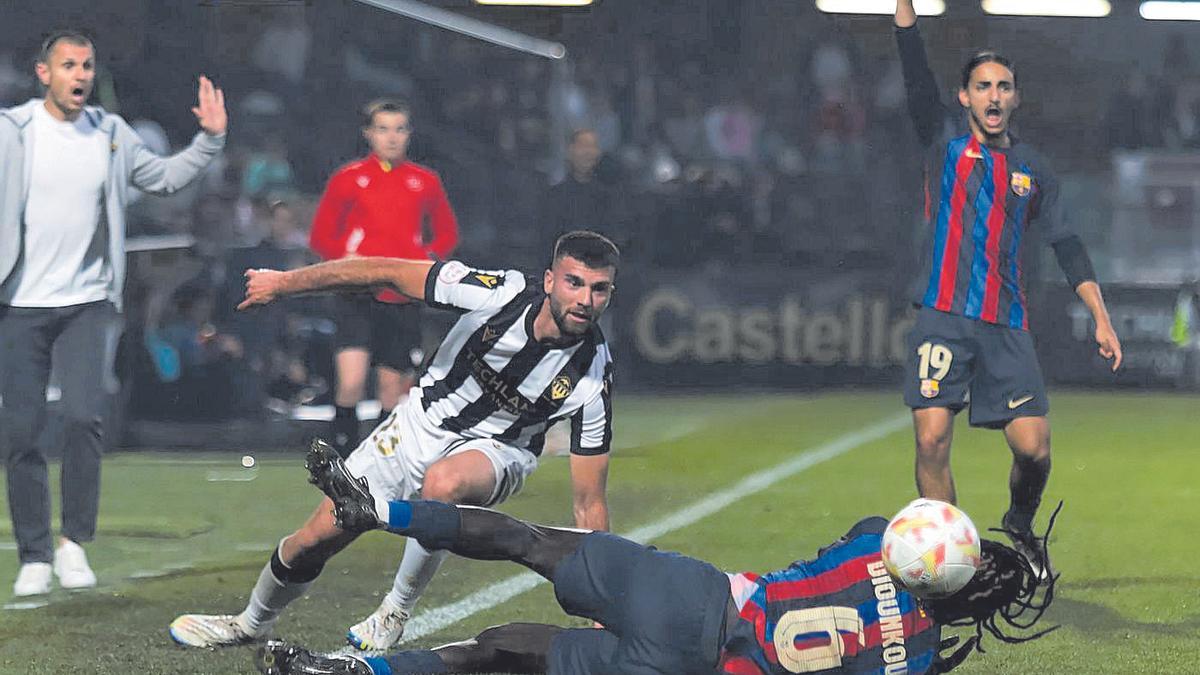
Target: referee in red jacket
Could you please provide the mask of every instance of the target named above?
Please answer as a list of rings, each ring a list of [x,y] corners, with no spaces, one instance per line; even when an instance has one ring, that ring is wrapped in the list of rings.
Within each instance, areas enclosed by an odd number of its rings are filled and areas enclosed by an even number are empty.
[[[310,238],[311,248],[325,260],[359,256],[383,256],[414,259],[445,259],[458,243],[458,223],[437,173],[406,158],[412,130],[410,108],[395,100],[377,100],[365,106],[363,133],[371,152],[366,157],[343,166],[330,179],[316,211]],[[419,305],[388,289],[371,294],[337,297],[335,359],[337,384],[331,437],[338,452],[346,456],[358,445],[359,437],[356,405],[365,396],[366,380],[373,359],[376,369],[378,398],[382,407],[380,419],[385,418],[413,384],[416,368],[422,359]],[[424,232],[432,233],[427,242]]]

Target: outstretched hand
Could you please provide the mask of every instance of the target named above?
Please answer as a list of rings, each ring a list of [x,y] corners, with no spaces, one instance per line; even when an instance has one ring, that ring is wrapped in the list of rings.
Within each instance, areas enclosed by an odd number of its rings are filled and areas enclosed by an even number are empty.
[[[199,125],[206,134],[217,136],[226,133],[228,121],[223,92],[220,88],[215,87],[211,80],[202,74],[198,82],[197,106],[192,108],[192,112],[196,115]]]
[[[1122,350],[1119,339],[1111,325],[1097,326],[1095,334],[1095,339],[1098,345],[1098,352],[1104,358],[1112,361],[1111,370],[1116,373],[1122,362]]]
[[[258,305],[266,305],[282,295],[284,278],[286,273],[269,269],[247,269],[244,274],[246,281],[246,293],[245,298],[236,308],[240,311]]]

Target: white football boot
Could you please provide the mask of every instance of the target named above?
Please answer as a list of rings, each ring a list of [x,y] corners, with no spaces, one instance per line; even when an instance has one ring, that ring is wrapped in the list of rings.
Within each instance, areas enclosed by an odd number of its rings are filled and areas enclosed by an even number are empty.
[[[393,605],[385,596],[379,607],[369,616],[359,623],[351,627],[347,634],[347,643],[360,650],[387,650],[394,646],[403,635],[410,613]]]
[[[269,626],[255,633],[248,630],[243,624],[239,615],[210,615],[188,614],[177,617],[170,625],[169,632],[172,639],[178,644],[189,647],[210,648],[249,644],[264,639],[269,631]]]

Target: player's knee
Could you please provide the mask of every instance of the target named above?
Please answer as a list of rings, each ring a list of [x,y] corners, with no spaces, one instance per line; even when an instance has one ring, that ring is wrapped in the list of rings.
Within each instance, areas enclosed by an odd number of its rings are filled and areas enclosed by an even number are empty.
[[[919,459],[923,461],[936,462],[944,462],[948,460],[951,437],[949,433],[938,430],[919,430],[916,435],[916,451]]]
[[[1011,446],[1015,457],[1021,461],[1033,462],[1039,464],[1050,464],[1051,450],[1049,439],[1047,438],[1024,444],[1014,444]]]
[[[463,475],[450,468],[435,464],[429,468],[422,482],[421,495],[423,499],[434,500],[450,503],[469,503],[468,497],[470,496],[469,483]]]
[[[365,382],[338,381],[336,393],[339,400],[354,401],[361,401],[365,396]]]

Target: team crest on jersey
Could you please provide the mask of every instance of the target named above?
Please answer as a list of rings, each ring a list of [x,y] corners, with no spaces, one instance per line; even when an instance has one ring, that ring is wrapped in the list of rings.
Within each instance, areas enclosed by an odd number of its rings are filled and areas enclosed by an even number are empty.
[[[564,399],[569,396],[573,389],[573,384],[569,376],[565,375],[560,375],[554,379],[550,387],[550,395],[552,400],[557,401]]]
[[[938,380],[930,379],[922,379],[920,385],[920,392],[923,397],[932,399],[937,397],[940,392],[940,384]]]
[[[420,178],[416,177],[409,177],[406,181],[407,187],[412,191],[420,191],[423,187],[423,183]]]
[[[361,188],[366,188],[370,183],[369,177],[365,176],[359,176],[356,180],[357,185]]]
[[[1032,177],[1028,174],[1017,172],[1013,172],[1011,179],[1011,187],[1013,192],[1018,196],[1022,197],[1028,195],[1032,188]]]
[[[471,274],[465,277],[462,282],[484,287],[490,290],[496,288],[504,279],[504,274],[489,274],[480,272]]]

